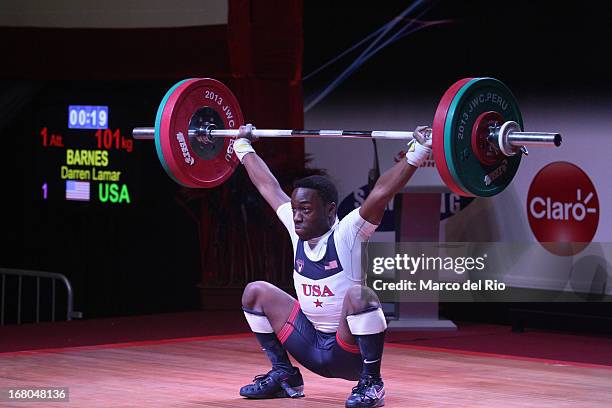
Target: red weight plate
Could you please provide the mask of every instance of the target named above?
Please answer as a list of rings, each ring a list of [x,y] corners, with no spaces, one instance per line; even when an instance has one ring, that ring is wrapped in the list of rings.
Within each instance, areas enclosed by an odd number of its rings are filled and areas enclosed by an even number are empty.
[[[448,111],[454,97],[463,86],[474,78],[464,78],[454,83],[444,94],[439,103],[435,113],[432,131],[432,142],[433,154],[436,165],[443,181],[451,191],[461,196],[472,196],[474,195],[462,189],[459,183],[456,182],[448,169],[444,146],[444,135],[445,123]]]
[[[206,151],[200,147],[196,148],[193,141],[188,136],[189,126],[195,116],[203,112],[218,129],[226,129],[237,128],[243,123],[243,116],[238,101],[231,91],[219,81],[206,78],[185,81],[174,90],[168,98],[164,107],[160,124],[160,141],[163,157],[173,178],[185,186],[199,188],[212,188],[222,183],[229,178],[237,166],[239,161],[233,151],[234,138],[225,138],[221,147]]]
[[[499,112],[491,111],[487,111],[479,115],[476,120],[473,127],[471,137],[472,135],[471,143],[472,151],[481,163],[491,166],[502,161],[503,157],[502,153],[495,149],[488,139],[490,131],[489,127],[494,124],[501,126],[504,122],[503,116]]]

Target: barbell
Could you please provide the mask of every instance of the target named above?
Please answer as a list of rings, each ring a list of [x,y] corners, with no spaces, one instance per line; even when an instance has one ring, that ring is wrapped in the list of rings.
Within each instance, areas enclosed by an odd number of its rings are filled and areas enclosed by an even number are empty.
[[[432,154],[441,178],[451,191],[462,196],[492,196],[501,192],[510,184],[518,169],[522,156],[527,154],[527,147],[559,147],[562,139],[559,133],[523,131],[523,122],[516,98],[500,80],[485,78],[464,78],[456,82],[444,93],[436,110],[433,125],[430,129],[432,140]],[[167,91],[157,111],[155,127],[141,127],[133,129],[133,139],[154,139],[159,161],[169,176],[181,185],[194,188],[212,188],[227,180],[239,164],[233,149],[233,143],[239,133],[238,127],[245,122],[237,99],[229,89],[219,81],[207,77],[181,80]],[[259,137],[312,137],[335,138],[413,139],[413,132],[405,131],[303,130],[273,129],[254,129],[253,135]]]

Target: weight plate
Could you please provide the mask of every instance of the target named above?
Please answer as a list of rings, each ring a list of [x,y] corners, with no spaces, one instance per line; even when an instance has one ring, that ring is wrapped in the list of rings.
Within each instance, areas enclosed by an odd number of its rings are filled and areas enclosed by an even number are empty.
[[[243,123],[242,112],[237,100],[231,91],[219,81],[207,78],[184,80],[173,86],[164,97],[157,113],[155,131],[156,150],[165,170],[176,182],[187,187],[212,188],[222,183],[230,177],[238,164],[238,160],[233,151],[234,138],[223,138],[208,140],[189,135],[189,130],[213,124],[217,129],[227,129],[236,128]]]
[[[472,78],[466,78],[458,81],[448,88],[442,97],[437,107],[432,128],[432,142],[433,156],[439,173],[443,181],[451,191],[462,196],[471,196],[455,179],[451,174],[448,167],[445,151],[445,145],[444,130],[448,111],[455,96],[462,86],[469,82]]]
[[[492,111],[500,114],[504,121],[515,121],[523,128],[522,117],[516,100],[510,90],[501,82],[492,78],[475,78],[463,85],[453,98],[448,110],[444,127],[444,147],[446,162],[449,171],[454,180],[469,195],[486,197],[496,195],[502,191],[509,185],[517,171],[521,158],[520,152],[512,157],[499,156],[497,161],[490,165],[481,162],[472,149],[472,134],[474,127],[479,125],[478,119],[483,113]]]
[[[187,79],[181,81],[177,83],[167,91],[162,100],[159,107],[156,115],[155,126],[155,141],[156,151],[161,164],[164,169],[169,176],[177,183],[183,184],[177,180],[171,171],[163,155],[161,145],[161,137],[160,135],[161,121],[163,114],[163,110],[169,97],[177,88],[183,84],[188,81],[192,81],[195,79]]]

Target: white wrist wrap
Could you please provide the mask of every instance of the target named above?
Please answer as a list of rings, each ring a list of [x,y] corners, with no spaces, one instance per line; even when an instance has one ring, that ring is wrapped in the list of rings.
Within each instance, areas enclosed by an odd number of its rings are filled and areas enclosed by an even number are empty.
[[[431,153],[431,148],[423,145],[419,143],[415,140],[411,140],[408,144],[408,150],[406,154],[406,159],[408,163],[418,168],[422,165],[424,161],[428,159],[428,158]]]
[[[251,144],[251,140],[244,138],[239,138],[234,142],[233,147],[234,150],[237,156],[242,163],[242,161],[244,156],[249,153],[255,153],[255,151]]]

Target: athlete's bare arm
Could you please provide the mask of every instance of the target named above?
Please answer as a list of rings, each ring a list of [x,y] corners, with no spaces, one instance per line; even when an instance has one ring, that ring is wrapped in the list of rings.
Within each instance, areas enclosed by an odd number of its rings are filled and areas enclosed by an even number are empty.
[[[275,211],[283,204],[290,201],[289,197],[282,189],[278,181],[262,158],[258,156],[254,149],[252,148],[251,143],[257,139],[252,133],[255,128],[250,123],[239,127],[239,135],[233,146],[237,156],[247,170],[249,178],[266,201]]]
[[[421,163],[428,157],[431,151],[431,129],[425,126],[419,126],[413,131],[414,140],[410,142],[406,160],[401,160],[383,174],[379,179],[365,201],[359,210],[362,218],[373,224],[380,224],[383,216],[385,208],[389,201],[405,186]]]
[[[276,211],[280,205],[290,201],[289,197],[282,189],[277,179],[272,173],[266,163],[255,152],[245,155],[242,162],[247,171],[250,179],[269,205]]]
[[[388,203],[405,185],[416,171],[416,167],[411,165],[405,160],[401,160],[388,170],[379,178],[374,187],[361,207],[359,211],[362,218],[373,224],[380,224],[386,207]]]

